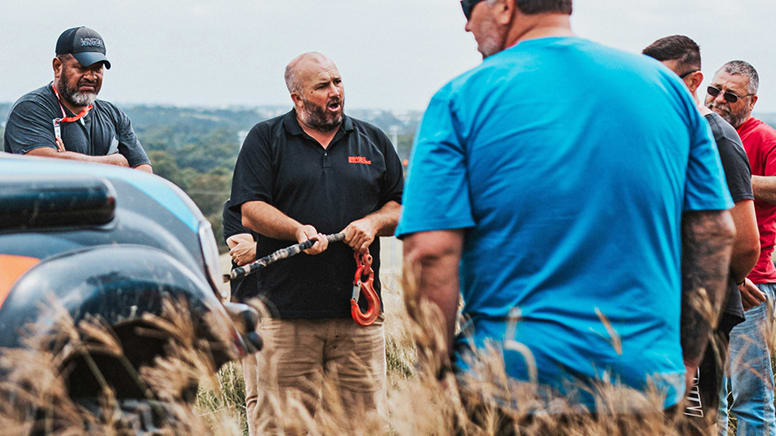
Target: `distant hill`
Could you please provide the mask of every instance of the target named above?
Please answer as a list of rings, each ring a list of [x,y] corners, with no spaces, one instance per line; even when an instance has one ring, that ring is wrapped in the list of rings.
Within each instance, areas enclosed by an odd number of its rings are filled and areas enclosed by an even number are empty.
[[[210,221],[223,248],[221,234],[221,215],[224,202],[229,196],[233,168],[243,140],[252,126],[259,122],[285,113],[290,110],[290,106],[233,107],[221,108],[186,107],[154,105],[119,105],[129,116],[139,138],[150,157],[155,173],[180,186],[195,202]],[[392,139],[402,160],[408,159],[415,131],[422,115],[419,111],[398,112],[376,109],[353,109],[347,111],[348,115],[367,121],[381,128]],[[0,103],[0,150],[2,146],[2,132],[12,103]]]
[[[755,117],[756,117],[767,123],[773,127],[776,128],[776,113],[755,113]]]
[[[129,105],[122,107],[130,117],[143,144],[160,140],[159,134],[166,136],[163,141],[176,148],[217,130],[224,130],[234,133],[240,143],[251,127],[258,122],[281,115],[290,110],[290,106],[261,106],[255,107],[207,108],[164,106]],[[390,136],[394,136],[401,142],[409,142],[405,144],[398,144],[401,152],[408,158],[410,141],[401,141],[402,136],[412,137],[422,115],[420,111],[398,112],[375,109],[353,109],[347,111],[348,115],[370,122],[383,130]]]
[[[290,106],[276,106],[205,108],[152,105],[119,105],[129,116],[139,137],[151,159],[155,173],[170,180],[187,192],[211,222],[223,249],[221,234],[221,214],[224,201],[229,197],[232,173],[237,156],[243,140],[252,126],[258,122],[286,113]],[[350,115],[376,125],[392,139],[402,160],[408,160],[415,132],[422,116],[421,111],[409,111],[401,112],[376,109],[353,109],[346,112]],[[2,146],[2,132],[11,104],[0,102],[0,150]],[[776,113],[755,114],[776,128]]]
[[[144,132],[158,134],[162,130],[168,135],[165,142],[175,147],[184,144],[209,133],[216,129],[224,129],[235,133],[241,141],[240,133],[245,134],[255,123],[283,114],[290,110],[290,106],[229,107],[223,108],[189,107],[158,105],[118,105],[130,116],[142,142],[153,141],[157,138],[144,138]],[[347,113],[353,117],[367,121],[381,128],[390,136],[413,136],[422,116],[422,111],[406,111],[400,112],[378,109],[348,109]],[[4,126],[12,103],[0,103],[0,128]],[[776,128],[776,113],[755,113],[756,116]]]

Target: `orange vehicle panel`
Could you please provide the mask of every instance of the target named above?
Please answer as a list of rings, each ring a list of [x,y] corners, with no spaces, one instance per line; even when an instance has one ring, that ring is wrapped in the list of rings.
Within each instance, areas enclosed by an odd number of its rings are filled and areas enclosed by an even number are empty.
[[[0,306],[2,306],[12,287],[21,275],[39,263],[40,259],[31,257],[0,254]]]

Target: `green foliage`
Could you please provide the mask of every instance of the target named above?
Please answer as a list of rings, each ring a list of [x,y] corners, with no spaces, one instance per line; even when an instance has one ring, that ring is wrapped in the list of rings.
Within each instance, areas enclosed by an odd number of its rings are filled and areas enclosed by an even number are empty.
[[[248,430],[246,418],[245,401],[245,385],[241,369],[241,364],[238,362],[229,362],[222,367],[216,375],[217,387],[206,388],[200,385],[195,406],[199,413],[207,418],[216,411],[225,410],[229,411],[239,423],[242,434],[247,434]]]
[[[188,108],[171,106],[119,105],[132,120],[133,126],[151,161],[156,174],[176,184],[186,192],[210,221],[222,250],[226,249],[222,235],[222,208],[230,193],[232,173],[244,137],[253,126],[260,121],[286,113],[291,107],[266,106],[254,108]],[[384,110],[357,110],[347,111],[353,117],[367,121],[383,129],[395,143],[401,160],[409,158],[415,131],[421,116],[420,112],[395,113]],[[12,104],[0,103],[0,147],[2,143],[2,129]]]
[[[229,197],[232,173],[240,147],[240,133],[258,121],[256,111],[208,110],[153,106],[136,106],[125,109],[132,120],[139,139],[148,153],[156,174],[173,182],[186,192],[210,221],[221,249],[225,250],[222,228],[222,211],[224,203]]]
[[[285,113],[289,108],[265,107],[253,109],[204,109],[161,106],[131,106],[124,109],[132,120],[137,134],[148,154],[156,174],[169,180],[183,189],[192,199],[212,224],[214,232],[222,250],[226,249],[222,234],[222,211],[224,203],[229,197],[232,174],[242,140],[253,125],[262,120]],[[355,110],[352,115],[357,118],[366,120],[382,128],[392,139],[396,139],[398,153],[403,160],[409,157],[415,130],[421,113],[410,113],[397,116],[387,111]]]

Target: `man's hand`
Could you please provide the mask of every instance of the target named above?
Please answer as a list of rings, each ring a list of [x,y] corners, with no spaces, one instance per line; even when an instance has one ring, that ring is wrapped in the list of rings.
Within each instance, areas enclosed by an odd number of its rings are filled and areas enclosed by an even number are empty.
[[[373,222],[369,217],[367,217],[351,222],[343,231],[345,234],[344,242],[357,252],[366,252],[376,236],[377,230]]]
[[[698,374],[698,365],[685,362],[685,366],[686,370],[685,375],[685,385],[686,389],[685,392],[689,392],[692,387],[693,387],[696,375]]]
[[[148,164],[143,164],[139,165],[132,168],[140,171],[145,172],[152,174],[153,174],[152,166]]]
[[[229,253],[234,263],[239,266],[242,266],[251,262],[256,259],[256,243],[251,235],[247,233],[243,233],[234,235],[227,239],[227,244],[230,249]]]
[[[116,153],[106,156],[107,160],[105,163],[112,165],[124,167],[129,167],[129,164],[127,160],[121,153]]]
[[[93,156],[65,150],[64,145],[61,139],[56,139],[56,149],[46,146],[41,146],[28,151],[27,155],[43,157],[56,158],[89,162],[120,166],[125,167],[129,167],[129,163],[125,157],[118,153],[105,156]]]
[[[309,255],[316,255],[325,251],[328,247],[328,239],[322,234],[317,232],[317,231],[312,225],[303,225],[296,230],[295,235],[298,242],[303,242],[307,240],[314,240],[316,241],[312,247],[303,251]]]
[[[746,311],[758,306],[766,301],[766,296],[752,281],[747,278],[743,283],[739,285],[739,290],[741,294],[742,301],[745,312]]]

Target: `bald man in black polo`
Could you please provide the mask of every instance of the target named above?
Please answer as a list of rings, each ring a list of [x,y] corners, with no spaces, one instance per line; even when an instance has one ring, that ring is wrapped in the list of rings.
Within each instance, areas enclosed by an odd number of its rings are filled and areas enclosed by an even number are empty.
[[[288,64],[285,77],[295,108],[283,116],[257,124],[246,137],[236,165],[232,188],[231,207],[241,209],[243,225],[259,233],[257,258],[298,241],[313,239],[317,242],[303,255],[279,262],[260,272],[257,278],[259,295],[268,305],[274,317],[262,320],[259,330],[265,340],[265,350],[258,354],[258,374],[246,370],[246,378],[258,377],[259,396],[271,391],[276,381],[281,398],[296,396],[313,415],[318,405],[322,378],[336,376],[339,401],[376,410],[385,390],[385,348],[382,318],[370,326],[357,325],[351,317],[350,302],[356,266],[353,253],[371,252],[375,274],[375,288],[379,295],[379,236],[391,236],[399,219],[403,180],[401,163],[387,136],[376,127],[344,115],[344,90],[341,77],[333,62],[319,53],[305,53]],[[258,407],[255,399],[247,398],[249,418],[252,433],[260,412],[271,408]],[[345,244],[328,244],[322,234],[345,232]]]

